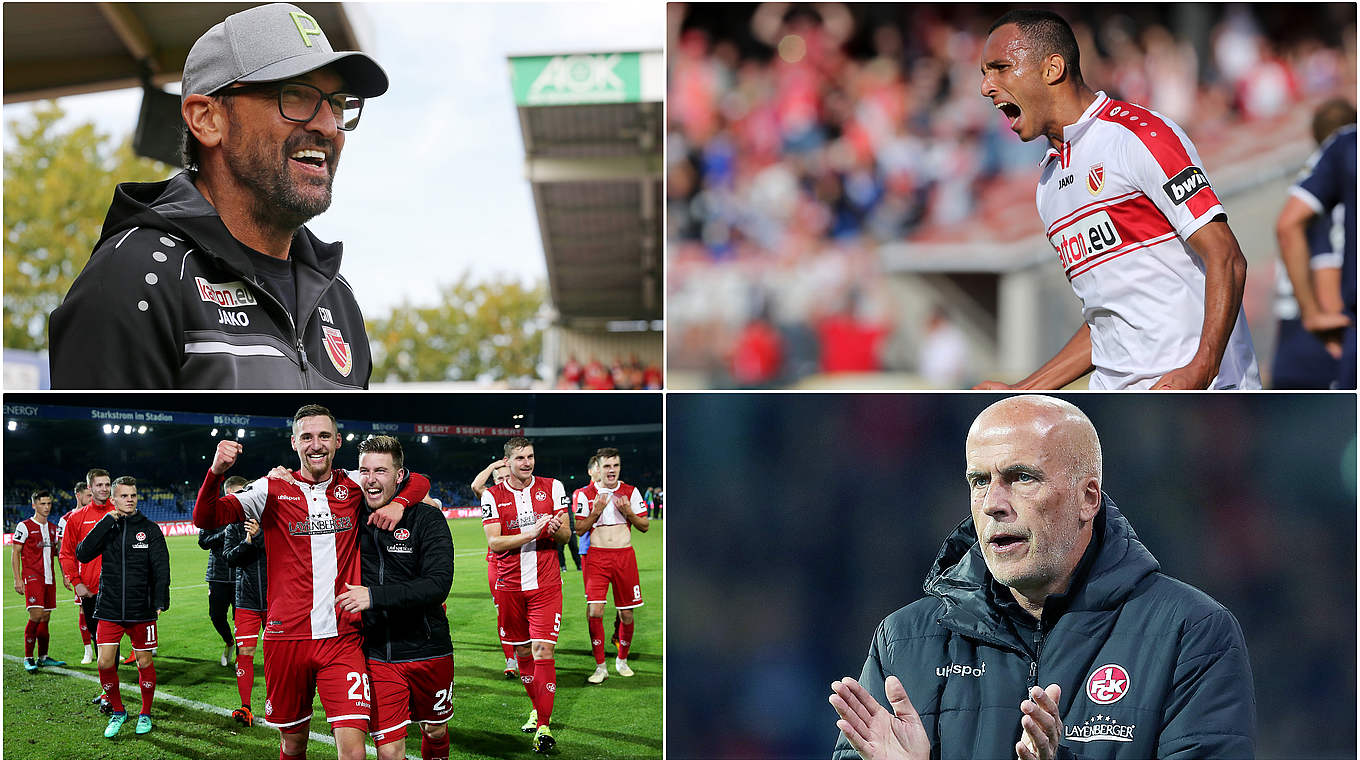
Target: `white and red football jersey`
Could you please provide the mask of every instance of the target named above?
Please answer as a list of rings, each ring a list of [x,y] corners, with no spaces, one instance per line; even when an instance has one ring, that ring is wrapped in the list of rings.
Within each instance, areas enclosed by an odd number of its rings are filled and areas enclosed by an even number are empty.
[[[237,493],[216,497],[216,522],[221,522],[224,511],[229,513],[227,523],[252,518],[260,522],[267,562],[267,610],[264,629],[265,640],[323,639],[360,631],[362,615],[338,610],[336,600],[347,584],[362,585],[357,536],[363,498],[357,472],[333,470],[327,482],[311,483],[301,471],[292,473],[298,484],[263,477]],[[414,472],[395,499],[408,506],[423,499],[429,488],[429,480]],[[207,494],[216,493],[222,477],[209,473],[195,508],[196,525]]]
[[[1205,265],[1185,241],[1216,216],[1225,213],[1204,171],[1196,150],[1179,126],[1154,111],[1110,98],[1101,91],[1078,121],[1064,128],[1062,150],[1050,149],[1044,159],[1036,199],[1046,233],[1077,296],[1081,299],[1092,342],[1091,389],[1146,388],[1163,375],[1189,363],[1198,349],[1205,313]],[[1257,363],[1245,318],[1240,309],[1211,389],[1260,389]]]
[[[620,481],[616,488],[611,490],[596,482],[577,490],[574,494],[575,499],[574,508],[575,514],[578,519],[588,516],[592,510],[593,502],[599,493],[616,494],[628,500],[629,507],[635,515],[646,515],[647,507],[639,491],[633,486]],[[595,527],[627,523],[626,519],[612,499],[586,534],[592,533]]]
[[[54,541],[54,531],[49,522],[39,522],[30,518],[19,522],[13,531],[12,542],[19,547],[22,574],[24,579],[36,578],[40,575],[39,566],[44,583],[54,584],[52,561],[52,548]]]
[[[530,529],[542,514],[556,514],[564,516],[569,506],[564,487],[560,481],[551,478],[535,477],[528,487],[518,490],[509,486],[509,479],[485,489],[482,498],[483,524],[499,523],[502,536],[516,535]],[[557,559],[555,542],[550,538],[541,538],[514,549],[493,554],[497,570],[496,590],[526,591],[560,585],[562,581]]]

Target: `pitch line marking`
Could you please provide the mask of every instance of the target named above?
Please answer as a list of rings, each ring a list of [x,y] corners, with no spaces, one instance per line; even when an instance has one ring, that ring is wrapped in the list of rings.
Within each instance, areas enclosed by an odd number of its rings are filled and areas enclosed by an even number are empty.
[[[230,718],[231,710],[174,695],[163,691],[158,682],[155,697],[157,701],[167,701],[177,705]],[[44,667],[42,671],[73,677],[99,684],[99,679],[86,673],[61,667]],[[332,735],[309,731],[309,739],[335,746],[335,741]],[[16,655],[4,654],[5,659],[22,664],[23,658]],[[366,742],[366,755],[376,757],[376,749]],[[257,717],[256,724],[271,728],[275,726]],[[421,760],[420,755],[406,754],[407,760]]]

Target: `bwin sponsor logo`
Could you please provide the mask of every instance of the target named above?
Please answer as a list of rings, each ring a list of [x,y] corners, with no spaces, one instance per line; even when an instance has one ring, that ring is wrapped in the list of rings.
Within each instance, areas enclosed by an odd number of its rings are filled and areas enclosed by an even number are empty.
[[[980,666],[975,667],[970,665],[964,665],[955,663],[940,667],[935,668],[936,675],[940,677],[947,677],[951,675],[960,675],[976,677],[980,677],[985,674],[986,664],[984,661]]]
[[[1184,203],[1197,192],[1210,186],[1207,177],[1199,167],[1189,166],[1180,172],[1161,187],[1171,201],[1176,205],[1180,205]]]

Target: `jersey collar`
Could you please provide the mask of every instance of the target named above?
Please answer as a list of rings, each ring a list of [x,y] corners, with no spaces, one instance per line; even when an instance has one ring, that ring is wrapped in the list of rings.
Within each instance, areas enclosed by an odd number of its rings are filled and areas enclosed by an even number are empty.
[[[1042,167],[1055,158],[1061,158],[1065,164],[1070,158],[1070,145],[1084,133],[1094,121],[1096,116],[1112,100],[1102,91],[1097,91],[1093,102],[1073,124],[1068,125],[1063,128],[1063,135],[1064,143],[1062,151],[1050,146],[1038,165]]]

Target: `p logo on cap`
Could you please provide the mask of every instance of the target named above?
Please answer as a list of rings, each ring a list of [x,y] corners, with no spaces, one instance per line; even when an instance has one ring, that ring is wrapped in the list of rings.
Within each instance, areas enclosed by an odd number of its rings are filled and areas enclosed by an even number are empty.
[[[291,11],[289,14],[293,21],[304,43],[308,47],[312,47],[312,43],[308,36],[322,36],[323,33],[315,19],[311,16],[301,11]],[[305,21],[308,26],[303,26]]]

